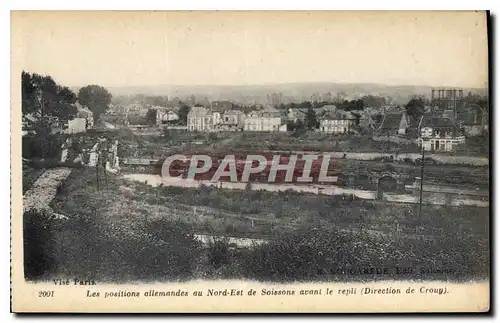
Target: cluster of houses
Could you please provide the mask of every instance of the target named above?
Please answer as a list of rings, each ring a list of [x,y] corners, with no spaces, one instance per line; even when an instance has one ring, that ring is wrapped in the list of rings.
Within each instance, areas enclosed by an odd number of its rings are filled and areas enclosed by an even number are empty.
[[[466,136],[475,136],[483,134],[487,129],[488,125],[487,114],[478,105],[466,100],[462,96],[450,95],[445,90],[443,95],[433,95],[429,106],[426,105],[424,114],[417,117],[408,115],[404,107],[392,105],[380,107],[365,107],[361,110],[348,111],[338,108],[334,105],[327,105],[317,108],[313,108],[317,121],[317,131],[326,135],[344,135],[356,133],[364,133],[380,137],[389,137],[410,140],[427,150],[452,151],[456,146],[464,143]],[[184,128],[188,131],[216,132],[221,131],[276,132],[285,132],[290,129],[290,124],[307,123],[308,108],[277,109],[269,105],[256,109],[243,111],[234,107],[232,103],[228,101],[211,102],[210,107],[195,106],[190,108]],[[179,108],[154,106],[148,108],[138,105],[126,107],[127,113],[139,112],[142,108],[143,114],[152,109],[156,110],[156,125],[169,124],[177,124],[180,119]],[[82,121],[78,121],[80,129],[83,125]]]
[[[187,118],[187,131],[240,131],[245,128],[246,122],[245,114],[241,111],[237,110],[227,110],[223,112],[215,111],[203,107],[195,106],[190,109]]]
[[[337,108],[333,105],[328,105],[314,110],[318,120],[320,133],[336,135],[358,133],[361,128],[368,129],[373,135],[380,136],[405,138],[416,143],[425,150],[434,151],[453,151],[456,146],[465,143],[466,136],[478,136],[488,129],[485,113],[480,111],[479,107],[466,103],[456,104],[452,114],[449,109],[442,109],[438,106],[429,106],[425,108],[425,113],[417,118],[409,116],[404,107],[389,106],[377,109],[368,107],[358,111],[345,111]],[[251,112],[247,114],[237,110],[215,111],[202,107],[193,107],[188,115],[187,126],[187,131],[247,131],[268,132],[287,131],[287,122],[305,122],[308,109],[290,109],[286,111],[281,111],[269,106],[263,109]]]
[[[287,131],[285,120],[281,116],[280,111],[269,106],[261,110],[251,112],[247,114],[239,110],[231,110],[219,111],[222,109],[210,109],[203,107],[192,107],[187,117],[187,131],[251,131],[266,132]]]
[[[441,110],[436,107],[427,107],[426,112],[412,123],[409,116],[405,112],[397,113],[390,113],[383,116],[382,121],[378,129],[379,134],[391,136],[404,136],[412,139],[416,139],[416,143],[425,150],[430,151],[452,151],[459,145],[465,143],[467,137],[472,137],[481,135],[488,131],[488,123],[487,116],[478,106],[474,105],[461,104],[462,108],[461,112],[446,110]]]
[[[130,120],[129,117],[140,117],[145,118],[148,112],[152,110],[156,111],[156,125],[169,124],[173,122],[177,122],[180,118],[179,113],[179,107],[150,106],[146,106],[136,103],[132,104],[126,105],[118,105],[114,106],[106,112],[109,116],[116,117],[122,117],[118,119],[118,123],[128,126],[133,125],[133,121]]]
[[[428,111],[429,112],[412,121],[406,112],[390,113],[383,115],[378,126],[374,122],[375,133],[381,136],[402,137],[407,138],[417,143],[417,145],[427,151],[452,151],[459,145],[465,143],[466,136],[475,136],[481,134],[483,131],[470,131],[471,128],[464,127],[464,125],[461,121],[446,114]],[[479,126],[474,124],[474,129]]]
[[[242,131],[265,132],[287,132],[287,123],[292,122],[296,123],[300,121],[305,122],[307,110],[301,109],[291,109],[283,111],[278,110],[270,106],[263,107],[263,109],[252,111],[246,114],[238,110],[229,110],[221,111],[217,109],[211,109],[203,107],[192,107],[187,118],[187,131]],[[314,110],[320,124],[319,130],[324,133],[333,134],[342,134],[351,133],[354,129],[358,120],[352,113],[341,110],[337,110],[334,105],[329,105]]]
[[[251,111],[248,114],[238,110],[224,110],[201,107],[192,107],[187,118],[187,131],[244,131],[267,132],[283,132],[287,131],[287,124],[291,122],[294,123],[305,123],[307,118],[308,109],[301,109],[297,108],[285,110],[279,110],[267,105],[263,109]],[[354,133],[358,131],[360,126],[373,127],[372,117],[374,113],[371,113],[369,108],[362,111],[351,112],[339,109],[334,105],[327,105],[313,109],[316,117],[319,124],[318,131],[325,134],[330,134],[337,135]],[[385,131],[391,132],[393,125],[392,120],[396,120],[394,135],[401,134],[405,134],[405,130],[399,130],[401,120],[406,120],[405,114],[401,113],[396,113],[385,119],[381,128]],[[402,129],[406,129],[402,124]]]
[[[110,130],[115,129],[115,126],[102,120],[95,124],[93,112],[91,110],[77,102],[74,105],[77,111],[74,117],[69,120],[61,120],[55,116],[47,118],[51,122],[52,133],[72,134],[83,133],[89,130],[102,129]],[[23,115],[22,124],[22,134],[23,136],[33,132],[30,127],[30,124],[34,123],[38,118],[36,115],[32,114]]]
[[[354,111],[346,111],[338,108],[334,105],[328,105],[313,109],[319,124],[317,131],[324,134],[336,135],[357,133],[363,128],[369,130],[371,134],[378,136],[405,138],[413,141],[427,151],[451,151],[458,145],[465,143],[466,136],[474,136],[482,134],[488,127],[487,115],[476,105],[461,101],[450,109],[448,104],[442,109],[438,105],[426,107],[424,115],[416,119],[409,116],[403,107],[387,106],[380,108],[367,107],[362,110]],[[214,105],[209,108],[198,106],[191,107],[187,117],[186,130],[211,132],[220,131],[279,132],[286,132],[288,123],[306,122],[308,109],[298,109],[278,110],[271,106],[266,106],[259,110],[250,111],[246,113],[226,105]],[[73,133],[84,132],[95,127],[93,113],[87,108],[76,103],[77,113],[74,119],[70,120],[63,131],[67,133]],[[178,108],[164,107],[155,106],[157,125],[176,123],[180,118]]]

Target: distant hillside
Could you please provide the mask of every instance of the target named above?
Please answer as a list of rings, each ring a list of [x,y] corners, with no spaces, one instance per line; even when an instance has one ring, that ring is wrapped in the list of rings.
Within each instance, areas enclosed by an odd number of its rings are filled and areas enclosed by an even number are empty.
[[[177,97],[183,97],[194,95],[197,97],[206,97],[210,100],[229,100],[241,102],[259,102],[265,100],[267,94],[275,92],[281,92],[285,97],[294,98],[297,100],[308,100],[314,92],[321,93],[331,92],[334,94],[342,92],[349,96],[376,95],[390,97],[398,104],[406,103],[410,95],[423,95],[430,96],[431,92],[432,86],[414,86],[408,85],[392,86],[374,83],[289,83],[287,84],[261,85],[242,85],[214,86],[206,85],[184,86],[167,85],[147,86],[121,87],[107,87],[113,96],[142,94],[147,95]],[[480,89],[464,88],[464,95],[471,91],[483,95],[487,95],[487,89]]]

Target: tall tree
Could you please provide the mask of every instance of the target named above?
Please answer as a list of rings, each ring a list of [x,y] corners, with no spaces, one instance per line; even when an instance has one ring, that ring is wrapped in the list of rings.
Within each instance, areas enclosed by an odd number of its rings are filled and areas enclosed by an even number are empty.
[[[372,95],[365,95],[367,96],[363,96],[361,99],[363,102],[364,106],[369,107],[374,107],[379,108],[384,105],[385,105],[386,101],[387,100],[383,97],[376,96]]]
[[[32,75],[22,70],[21,82],[22,92],[22,111],[23,115],[33,113],[40,107],[38,103],[37,96],[38,93],[36,85]]]
[[[55,104],[54,111],[59,118],[63,120],[68,120],[75,116],[78,111],[75,105],[77,98],[76,94],[67,87],[57,86],[57,103]]]
[[[187,118],[190,111],[190,107],[182,102],[180,102],[180,106],[178,114],[179,116],[179,123],[183,125],[187,125]]]
[[[42,76],[36,73],[32,74],[23,71],[21,76],[22,98],[22,109],[23,115],[32,114],[38,117],[44,116],[55,117],[61,120],[68,120],[76,114],[77,110],[74,104],[76,101],[76,95],[67,87],[62,86],[58,84],[49,76]]]
[[[155,125],[157,121],[157,113],[156,109],[150,109],[147,111],[146,118],[149,125]]]
[[[424,113],[425,109],[425,105],[426,103],[424,98],[422,97],[414,97],[410,99],[410,100],[405,106],[406,111],[411,120],[412,124],[413,124],[419,120],[420,118]]]
[[[312,107],[309,107],[307,110],[305,119],[306,127],[309,129],[314,129],[319,127],[319,123],[317,118],[316,113]]]
[[[98,85],[89,85],[79,89],[78,100],[82,105],[86,106],[93,112],[94,116],[94,121],[97,121],[102,113],[103,113],[108,109],[111,102],[112,95],[108,92],[106,88]]]
[[[350,100],[352,101],[345,100],[344,102],[340,103],[338,107],[343,110],[348,111],[363,110],[365,106],[365,105],[362,99],[357,99],[359,100]]]
[[[58,84],[49,76],[44,76],[37,74],[31,74],[24,71],[21,73],[22,103],[22,110],[23,116],[31,115],[35,118],[26,118],[23,120],[27,122],[27,127],[30,131],[27,135],[23,137],[23,157],[28,158],[57,158],[60,151],[61,142],[59,137],[52,133],[54,128],[57,128],[59,121],[68,120],[76,114],[77,110],[74,104],[76,101],[76,95],[67,87],[62,86]]]

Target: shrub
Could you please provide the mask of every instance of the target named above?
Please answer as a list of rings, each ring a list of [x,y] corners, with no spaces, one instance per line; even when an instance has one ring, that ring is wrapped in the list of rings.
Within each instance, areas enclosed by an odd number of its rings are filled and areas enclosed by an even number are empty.
[[[23,214],[23,241],[24,263],[24,275],[27,280],[35,280],[43,277],[53,271],[55,264],[55,259],[53,251],[53,242],[55,229],[48,212],[33,209],[28,211]]]
[[[138,279],[159,280],[183,279],[191,276],[201,247],[199,241],[194,237],[194,233],[184,224],[179,222],[172,223],[165,219],[161,219],[146,224],[141,230],[142,234],[138,237],[132,239],[129,243],[128,250],[130,256],[128,260],[135,269],[135,273]]]
[[[363,257],[366,252],[362,252],[361,243],[357,243],[353,236],[332,228],[324,229],[313,228],[290,232],[280,235],[268,243],[255,247],[246,257],[246,264],[247,275],[253,278],[264,280],[280,280],[284,281],[309,280],[328,277],[331,269],[337,266],[343,266],[348,267],[361,264]]]
[[[210,133],[208,136],[208,141],[214,143],[212,142],[216,142],[218,139],[218,137],[216,133]]]
[[[316,228],[292,231],[279,235],[267,243],[255,247],[242,255],[241,264],[242,272],[246,277],[265,281],[296,281],[341,280],[346,281],[384,279],[430,279],[463,280],[488,277],[488,239],[475,239],[470,235],[459,236],[453,231],[432,235],[420,235],[420,238],[407,234],[392,234],[382,237],[376,237],[360,228],[350,231],[320,226]],[[364,275],[358,272],[350,272],[351,269],[362,269],[364,268],[389,268],[387,275]],[[394,270],[396,266],[402,268],[413,268],[413,273],[403,277]],[[419,271],[423,268],[448,271],[447,273]]]
[[[224,265],[229,264],[230,260],[230,244],[228,238],[213,238],[209,240],[208,247],[208,261],[214,268],[218,268]]]
[[[171,130],[166,127],[165,126],[162,130],[162,137],[167,140],[170,140],[172,138],[172,134]]]
[[[37,214],[25,215],[24,237],[25,241],[25,275],[27,279],[49,278],[55,274],[70,277],[83,277],[102,281],[157,280],[174,280],[181,279],[191,276],[197,260],[200,247],[198,242],[191,231],[181,223],[158,220],[132,227],[129,222],[124,220],[108,225],[96,214],[80,215],[55,226]]]
[[[61,146],[63,142],[59,136],[53,135],[46,135],[42,136],[34,135],[27,135],[22,138],[22,158],[32,159],[33,158],[56,159],[60,158],[61,152]]]
[[[380,189],[378,189],[376,193],[376,199],[379,200],[384,200],[384,194],[382,190]]]

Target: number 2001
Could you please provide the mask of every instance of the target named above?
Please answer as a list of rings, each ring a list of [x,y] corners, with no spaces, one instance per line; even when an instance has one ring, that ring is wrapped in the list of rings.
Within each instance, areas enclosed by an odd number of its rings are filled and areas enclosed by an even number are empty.
[[[54,297],[54,291],[39,291],[38,293],[38,297]]]

